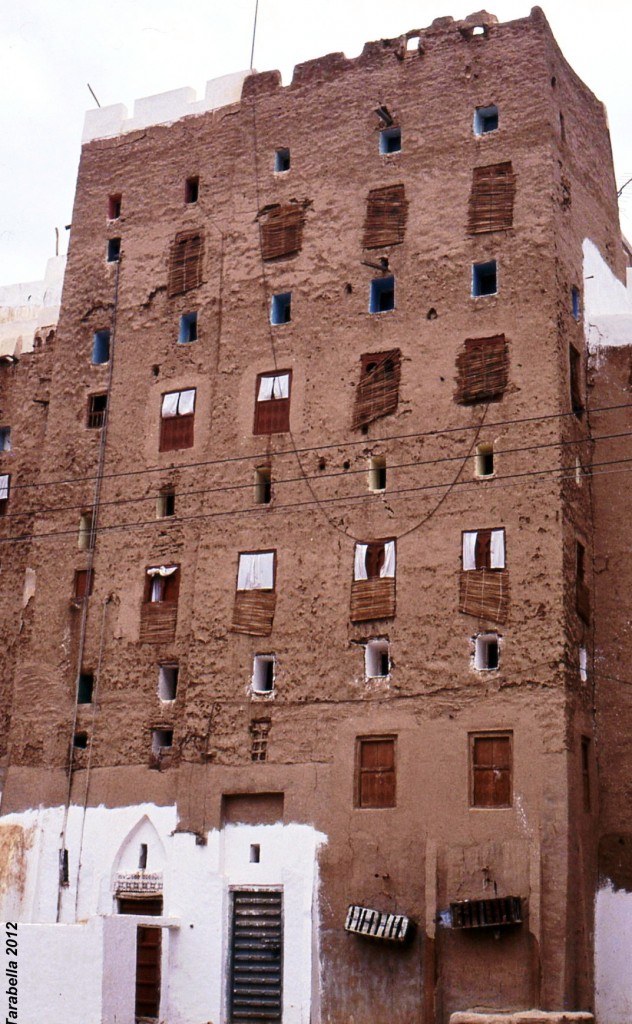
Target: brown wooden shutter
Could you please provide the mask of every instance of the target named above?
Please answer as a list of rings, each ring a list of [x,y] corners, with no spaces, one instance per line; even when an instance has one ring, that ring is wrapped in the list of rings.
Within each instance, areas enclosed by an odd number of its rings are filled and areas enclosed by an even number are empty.
[[[350,617],[352,622],[361,622],[395,617],[396,607],[396,582],[394,577],[379,577],[365,580],[354,580],[352,583],[350,609]]]
[[[516,179],[510,162],[505,162],[474,169],[469,205],[468,233],[473,234],[492,232],[511,228],[513,223],[513,210]]]
[[[398,403],[401,374],[401,354],[399,348],[386,352],[365,354],[361,356],[361,377],[356,389],[352,428],[356,429],[373,421],[378,418],[396,411]]]
[[[290,405],[290,397],[287,398],[274,398],[262,401],[256,400],[255,405],[255,418],[253,430],[254,435],[264,435],[289,431]]]
[[[91,595],[93,590],[94,574],[94,570],[76,570],[74,578],[74,598],[81,601]]]
[[[295,255],[301,250],[303,229],[305,213],[303,204],[294,202],[271,207],[261,212],[260,231],[262,256],[264,260],[271,260]]]
[[[358,739],[358,750],[357,807],[395,807],[396,788],[395,761],[395,738],[378,737],[374,738]]]
[[[506,807],[511,805],[511,773],[512,763],[510,736],[484,736],[473,738],[472,755],[472,805],[478,807]]]
[[[144,926],[137,926],[135,1014],[137,1020],[141,1018],[158,1019],[160,1006],[161,948],[162,928]]]
[[[404,239],[408,208],[408,203],[405,197],[405,188],[403,184],[399,184],[370,190],[367,199],[367,207],[364,227],[363,248],[378,248],[401,243]]]
[[[234,1024],[245,1022],[252,1024],[261,1024],[266,1021],[280,1021],[282,1014],[283,932],[283,895],[281,891],[259,890],[236,890],[233,895],[230,959],[229,1020]]]
[[[466,339],[464,347],[458,355],[456,361],[457,375],[455,401],[461,404],[467,404],[501,398],[508,384],[508,348],[504,334],[485,338]]]
[[[497,623],[504,623],[507,619],[509,603],[509,573],[505,570],[489,569],[461,570],[460,579],[459,611],[464,614],[470,615]]]
[[[159,449],[162,452],[189,448],[194,446],[194,413],[183,415],[178,415],[170,417],[161,417]]]
[[[204,235],[200,230],[177,233],[171,247],[169,267],[168,286],[168,296],[172,297],[185,292],[198,286],[202,283],[202,269],[204,249]]]
[[[254,589],[250,590],[236,591],[233,609],[231,631],[256,636],[268,636],[272,630],[276,601],[275,591]]]

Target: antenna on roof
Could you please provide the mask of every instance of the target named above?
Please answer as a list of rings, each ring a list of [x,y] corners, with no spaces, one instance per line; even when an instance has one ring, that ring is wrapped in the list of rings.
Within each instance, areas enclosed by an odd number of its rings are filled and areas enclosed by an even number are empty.
[[[90,84],[91,83],[86,83],[89,90],[96,103],[100,109],[101,105],[99,101]]]
[[[254,53],[255,43],[257,22],[258,6],[259,0],[256,0],[255,7],[252,41],[250,60],[250,70],[253,70]]]

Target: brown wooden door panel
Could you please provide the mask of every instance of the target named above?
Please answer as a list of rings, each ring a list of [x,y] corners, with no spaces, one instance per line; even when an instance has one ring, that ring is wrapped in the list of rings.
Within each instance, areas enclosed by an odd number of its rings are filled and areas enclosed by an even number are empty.
[[[159,1015],[160,1001],[161,951],[162,929],[150,926],[138,925],[137,932],[136,983],[136,991],[135,1010],[136,1018],[143,1018],[157,1019]]]

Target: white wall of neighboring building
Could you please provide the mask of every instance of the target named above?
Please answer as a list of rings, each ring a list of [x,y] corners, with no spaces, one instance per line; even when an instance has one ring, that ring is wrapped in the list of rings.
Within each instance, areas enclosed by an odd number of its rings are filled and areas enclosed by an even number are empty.
[[[59,316],[66,260],[66,256],[57,256],[48,260],[44,279],[37,281],[4,285],[0,286],[0,356],[8,356],[19,358],[21,353],[33,351],[35,334],[43,328],[56,326]]]
[[[14,881],[0,893],[1,920],[19,920],[20,977],[39,976],[40,981],[20,1003],[19,1024],[134,1024],[136,929],[139,922],[162,927],[162,979],[161,1016],[175,1024],[225,1021],[226,976],[229,948],[230,889],[268,887],[283,889],[283,1024],[309,1024],[313,993],[318,984],[317,972],[313,974],[313,942],[317,924],[318,848],[327,838],[309,825],[276,823],[269,825],[230,824],[208,833],[203,844],[191,833],[177,832],[176,808],[145,805],[117,808],[70,806],[66,828],[66,846],[69,856],[69,885],[61,888],[60,923],[56,924],[60,838],[65,820],[62,806],[7,815],[0,821],[0,872]],[[147,876],[163,878],[163,916],[147,918],[117,914],[115,895],[119,873],[137,872],[140,844],[147,845]],[[251,861],[251,845],[259,845],[259,863]]]
[[[583,244],[583,261],[584,293],[583,297],[585,334],[589,352],[595,352],[604,347],[627,345],[632,344],[632,268],[628,268],[626,285],[622,283],[612,272],[593,242],[586,238]]]

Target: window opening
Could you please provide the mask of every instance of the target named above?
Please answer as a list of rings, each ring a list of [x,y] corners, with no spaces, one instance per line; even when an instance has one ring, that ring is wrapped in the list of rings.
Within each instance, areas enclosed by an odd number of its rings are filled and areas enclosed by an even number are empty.
[[[148,916],[161,916],[163,912],[163,896],[143,897],[120,895],[117,898],[117,914],[126,914]],[[157,932],[161,929],[155,929]]]
[[[94,539],[92,531],[93,525],[93,516],[91,512],[85,512],[80,515],[80,520],[78,542],[78,546],[80,550],[91,550],[94,544]]]
[[[369,470],[369,489],[373,491],[382,491],[386,489],[387,469],[385,456],[375,456],[370,459]]]
[[[253,693],[264,694],[273,692],[275,685],[275,658],[274,654],[266,654],[262,655],[254,655],[253,672],[251,683]]]
[[[570,393],[572,410],[575,416],[581,417],[584,409],[584,404],[582,395],[581,378],[581,356],[578,350],[571,344],[569,348],[570,380]]]
[[[578,486],[582,486],[584,472],[580,457],[576,455],[575,460],[575,481]]]
[[[249,859],[250,863],[260,863],[260,844],[250,844],[250,854]]]
[[[471,780],[470,801],[471,807],[490,808],[510,807],[512,803],[512,734],[471,735]]]
[[[271,725],[271,719],[256,719],[251,721],[250,725],[251,743],[251,762],[265,762],[267,758],[269,733]]]
[[[588,677],[587,649],[583,646],[579,646],[579,674],[582,682],[586,682]]]
[[[477,670],[497,670],[499,667],[499,638],[497,634],[494,633],[490,634],[482,634],[476,637],[475,646],[474,665]]]
[[[198,339],[198,313],[195,311],[181,315],[179,325],[178,344],[185,344],[193,342]]]
[[[162,752],[172,748],[173,742],[173,729],[168,729],[159,728],[157,729],[152,729],[152,753],[158,757]]]
[[[110,330],[101,330],[94,333],[93,338],[92,356],[91,359],[93,365],[103,364],[108,362],[110,358]]]
[[[265,552],[256,552],[240,553],[239,558],[237,586],[237,590],[273,590],[275,573],[275,552],[270,550]]]
[[[199,176],[192,176],[187,178],[185,184],[185,204],[192,204],[197,203],[199,196]]]
[[[121,244],[121,237],[109,239],[107,245],[107,262],[117,262],[120,260]]]
[[[477,446],[476,457],[476,476],[481,477],[490,477],[494,475],[494,448],[493,443],[482,443]]]
[[[494,105],[484,107],[480,107],[476,108],[474,116],[474,134],[481,135],[489,133],[497,130],[499,122],[499,115],[498,108]]]
[[[464,571],[486,569],[505,569],[505,543],[504,528],[473,531],[464,531],[462,537],[462,566]]]
[[[159,448],[160,452],[189,448],[194,445],[194,417],[196,393],[195,388],[164,394],[162,398]]]
[[[159,665],[158,682],[158,695],[161,701],[172,701],[176,699],[179,675],[179,667],[177,663],[166,663]]]
[[[590,812],[591,808],[590,764],[590,738],[583,736],[581,739],[581,761],[582,783],[583,809],[586,812]]]
[[[168,284],[168,296],[172,297],[185,292],[199,286],[202,281],[202,270],[204,250],[204,237],[200,230],[181,232],[176,235],[171,247],[170,256]]]
[[[99,429],[103,427],[105,419],[108,401],[107,393],[89,395],[88,399],[86,426],[91,429]]]
[[[6,452],[11,451],[11,427],[0,427],[0,452]]]
[[[572,314],[575,320],[579,321],[581,312],[580,292],[576,286],[573,286],[571,292],[571,302]]]
[[[65,848],[59,851],[59,877],[61,885],[66,886],[69,884],[69,857],[68,850]]]
[[[356,742],[356,793],[355,806],[359,808],[388,808],[396,806],[395,741],[395,737],[374,737],[358,738]]]
[[[369,313],[379,313],[395,309],[395,279],[393,275],[372,280],[370,287],[370,292]]]
[[[291,371],[281,371],[276,373],[258,374],[256,385],[255,416],[253,431],[255,435],[278,433],[289,431]]]
[[[80,601],[88,597],[92,594],[93,588],[94,574],[93,570],[75,570],[74,577],[74,583],[73,596],[76,601]]]
[[[363,235],[363,248],[381,248],[385,246],[400,244],[404,241],[408,210],[408,202],[405,196],[405,185],[398,184],[372,189],[368,193]]]
[[[271,314],[270,318],[273,325],[281,325],[291,321],[291,292],[273,294],[271,302]]]
[[[138,925],[136,935],[136,970],[135,993],[135,1021],[158,1020],[160,1013],[161,964],[162,932],[161,928]],[[136,908],[127,912],[138,913],[145,912],[137,905],[141,902],[136,900]]]
[[[76,732],[73,737],[73,746],[77,749],[87,749],[88,743],[88,736],[86,732]]]
[[[494,260],[481,263],[476,263],[472,265],[472,297],[481,297],[496,294],[498,290],[497,275],[497,262]]]
[[[290,167],[290,152],[289,148],[281,148],[276,150],[275,154],[274,169],[275,173],[283,173],[289,171]]]
[[[171,488],[166,488],[160,492],[157,498],[156,513],[156,518],[162,518],[173,517],[175,514],[176,499],[175,490]]]
[[[108,197],[108,220],[116,220],[120,218],[121,212],[122,194],[115,194]]]
[[[179,590],[179,577],[178,566],[161,566],[146,568],[145,603],[152,603],[173,602],[177,601]]]
[[[387,677],[390,672],[390,666],[389,643],[387,639],[380,638],[367,641],[365,652],[365,672],[367,678],[380,678]]]
[[[260,504],[265,504],[270,503],[272,495],[271,472],[271,467],[258,467],[255,471],[255,503]]]
[[[147,867],[148,845],[144,843],[141,843],[139,850],[138,869],[144,871]]]
[[[78,679],[77,700],[77,704],[92,704],[94,688],[94,674],[91,672],[81,672]]]
[[[10,488],[10,474],[0,474],[0,515],[5,515],[8,503]]]
[[[406,50],[409,52],[415,51],[419,49],[420,39],[421,38],[417,35],[407,38],[406,43]]]
[[[471,31],[472,36],[478,36],[485,35],[485,26],[474,26]]]
[[[359,543],[355,544],[354,581],[389,577],[395,577],[396,561],[395,540],[370,542],[366,544]]]
[[[379,140],[379,153],[385,155],[392,154],[401,151],[402,145],[401,129],[397,127],[390,127],[380,131]]]
[[[510,161],[474,168],[468,211],[468,233],[473,234],[486,233],[511,229],[513,222],[513,212],[516,184],[516,179]]]

